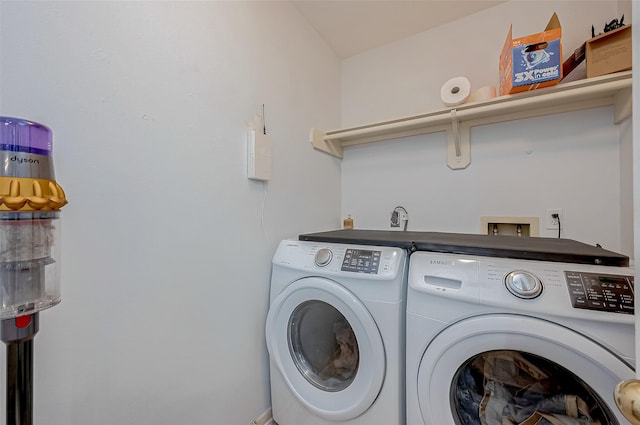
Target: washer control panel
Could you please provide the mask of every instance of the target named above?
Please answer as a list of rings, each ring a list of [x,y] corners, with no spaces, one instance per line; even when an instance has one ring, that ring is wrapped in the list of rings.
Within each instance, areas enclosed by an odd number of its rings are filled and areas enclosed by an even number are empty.
[[[419,251],[411,254],[408,271],[408,284],[407,309],[418,308],[418,313],[427,306],[437,312],[431,314],[452,319],[458,315],[472,315],[474,311],[501,311],[539,315],[551,317],[564,317],[578,320],[582,319],[633,326],[634,318],[634,268],[622,267],[500,258]],[[446,300],[455,301],[457,311],[449,312],[445,306]]]
[[[612,312],[619,313],[634,314],[634,280],[633,276],[625,275],[617,275],[593,273],[573,271],[566,271],[564,272],[572,304],[574,308]]]

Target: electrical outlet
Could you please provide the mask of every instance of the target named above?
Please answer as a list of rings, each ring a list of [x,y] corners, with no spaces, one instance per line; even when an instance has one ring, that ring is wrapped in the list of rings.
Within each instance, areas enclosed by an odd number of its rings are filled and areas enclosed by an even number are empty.
[[[561,222],[563,218],[563,213],[562,209],[547,209],[546,218],[546,226],[547,230],[555,230],[559,229]]]

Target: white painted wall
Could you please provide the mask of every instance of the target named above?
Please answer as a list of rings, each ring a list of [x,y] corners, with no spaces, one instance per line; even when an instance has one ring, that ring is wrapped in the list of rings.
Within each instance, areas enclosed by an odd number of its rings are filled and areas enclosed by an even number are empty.
[[[288,2],[2,2],[0,6],[0,115],[25,117],[48,125],[54,130],[54,158],[58,180],[71,203],[63,209],[63,303],[41,314],[41,329],[35,340],[35,423],[51,425],[176,425],[245,424],[269,407],[268,366],[263,329],[267,308],[271,256],[280,238],[340,226],[340,161],[313,151],[307,139],[310,127],[338,127],[340,116],[340,65],[337,58]],[[267,128],[273,143],[273,180],[267,184],[246,180],[245,130],[265,103]]]
[[[556,237],[556,231],[546,229],[544,218],[548,208],[563,208],[563,236],[628,254],[633,254],[630,173],[631,163],[627,154],[632,140],[630,120],[618,126],[612,124],[612,109],[607,107],[583,111],[472,128],[471,138],[471,165],[465,170],[450,170],[446,164],[445,134],[441,133],[346,148],[342,168],[342,215],[353,214],[356,228],[388,229],[390,212],[397,205],[403,205],[410,213],[409,230],[423,230],[479,233],[481,216],[541,216],[541,236]],[[442,109],[439,87],[450,78],[459,75],[468,76],[473,89],[498,83],[498,59],[509,25],[513,23],[515,37],[541,31],[554,11],[558,13],[563,29],[563,45],[565,58],[590,36],[592,23],[598,27],[631,7],[629,2],[603,1],[511,1],[455,22],[344,60],[342,66],[342,127]]]

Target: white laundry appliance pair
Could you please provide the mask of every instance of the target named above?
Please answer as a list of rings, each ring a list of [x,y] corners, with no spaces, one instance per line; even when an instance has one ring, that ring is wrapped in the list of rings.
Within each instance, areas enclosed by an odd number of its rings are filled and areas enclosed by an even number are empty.
[[[633,275],[625,256],[570,240],[537,238],[531,239],[443,233],[345,230],[302,235],[296,240],[282,241],[273,258],[270,307],[266,331],[270,362],[273,418],[281,425],[375,424],[394,425],[489,425],[559,417],[593,418],[604,424],[625,424],[612,401],[613,387],[621,380],[633,377]]]

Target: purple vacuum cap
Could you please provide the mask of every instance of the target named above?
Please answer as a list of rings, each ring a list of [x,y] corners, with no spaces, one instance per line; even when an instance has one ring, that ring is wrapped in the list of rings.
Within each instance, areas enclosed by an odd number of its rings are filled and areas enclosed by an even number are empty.
[[[51,156],[53,147],[52,140],[52,131],[47,127],[38,123],[24,119],[0,116],[0,150],[19,152],[23,152],[40,155]]]

